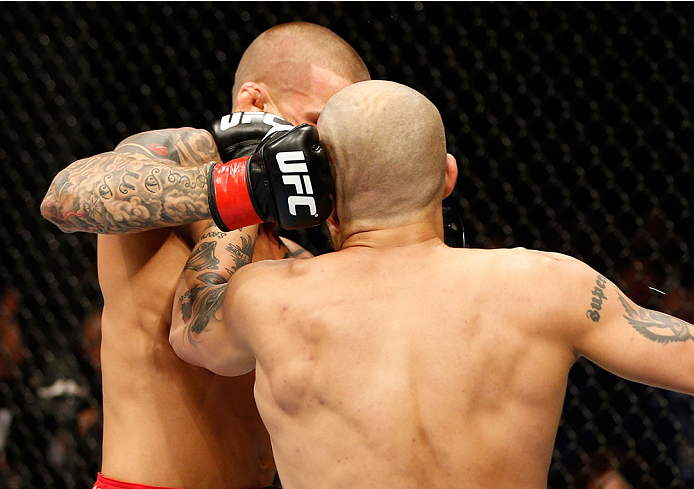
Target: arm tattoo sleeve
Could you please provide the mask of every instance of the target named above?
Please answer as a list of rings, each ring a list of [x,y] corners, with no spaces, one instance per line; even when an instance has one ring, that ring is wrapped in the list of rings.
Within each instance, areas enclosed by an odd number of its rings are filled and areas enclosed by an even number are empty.
[[[681,342],[689,340],[694,340],[692,333],[694,330],[694,325],[669,315],[655,311],[638,307],[636,309],[630,305],[626,299],[617,291],[618,297],[626,313],[624,317],[635,330],[650,340],[661,343],[677,342]]]
[[[244,228],[226,233],[220,231],[212,225],[214,229],[205,233],[193,251],[184,269],[185,282],[193,285],[178,300],[181,307],[182,318],[185,324],[185,336],[191,344],[196,343],[196,337],[207,329],[213,321],[222,321],[220,309],[224,301],[228,282],[237,270],[251,262],[257,237],[257,226],[245,229],[255,229],[248,233]],[[219,256],[216,254],[222,249]]]
[[[126,139],[113,151],[76,161],[58,174],[53,181],[41,206],[42,215],[66,232],[122,233],[143,231],[156,228],[186,224],[209,217],[207,197],[207,174],[211,165],[219,159],[212,137],[207,131],[185,128],[142,133]]]

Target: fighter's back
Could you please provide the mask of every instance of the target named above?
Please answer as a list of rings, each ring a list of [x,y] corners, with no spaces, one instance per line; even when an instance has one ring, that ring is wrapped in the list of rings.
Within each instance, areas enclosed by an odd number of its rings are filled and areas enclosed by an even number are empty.
[[[175,229],[163,229],[136,234],[116,236],[99,236],[98,247],[99,276],[105,303],[102,322],[102,362],[104,401],[103,474],[110,478],[150,485],[187,488],[251,488],[269,485],[274,472],[269,442],[252,399],[253,374],[236,378],[225,378],[181,361],[170,348],[168,338],[174,293],[180,273],[190,254],[190,242]]]
[[[576,358],[562,335],[553,335],[551,317],[544,317],[531,274],[549,258],[523,250],[453,250],[436,241],[389,249],[348,249],[302,262],[268,264],[247,275],[248,288],[239,288],[233,302],[252,301],[261,283],[271,280],[273,295],[263,295],[263,315],[240,316],[257,359],[256,396],[258,407],[272,437],[276,462],[286,487],[391,487],[544,488],[565,391],[567,372]]]

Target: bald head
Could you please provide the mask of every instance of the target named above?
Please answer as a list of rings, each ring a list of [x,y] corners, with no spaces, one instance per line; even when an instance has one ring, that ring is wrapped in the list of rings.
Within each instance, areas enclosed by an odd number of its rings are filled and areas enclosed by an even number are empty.
[[[444,127],[438,110],[425,96],[408,87],[389,81],[366,81],[346,87],[332,97],[324,108],[318,123],[321,138],[331,157],[336,184],[337,209],[340,221],[368,221],[401,222],[413,213],[440,203],[443,197],[446,174],[446,151]]]
[[[293,22],[275,26],[264,32],[254,40],[244,53],[237,69],[232,95],[236,98],[243,84],[250,81],[263,84],[272,92],[275,98],[283,96],[288,90],[311,90],[305,84],[311,80],[311,74],[316,71],[325,72],[326,76],[335,75],[351,83],[370,79],[369,73],[362,59],[350,45],[331,30],[315,24],[304,22]]]

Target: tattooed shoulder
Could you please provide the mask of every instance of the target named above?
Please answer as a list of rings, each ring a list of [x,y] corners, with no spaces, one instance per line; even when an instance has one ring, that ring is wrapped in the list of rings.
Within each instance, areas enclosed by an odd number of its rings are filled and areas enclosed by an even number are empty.
[[[694,325],[672,316],[656,311],[643,308],[639,306],[633,307],[625,297],[617,290],[618,297],[625,311],[624,317],[635,330],[645,337],[653,341],[661,343],[677,342],[681,342],[689,340],[694,340]]]

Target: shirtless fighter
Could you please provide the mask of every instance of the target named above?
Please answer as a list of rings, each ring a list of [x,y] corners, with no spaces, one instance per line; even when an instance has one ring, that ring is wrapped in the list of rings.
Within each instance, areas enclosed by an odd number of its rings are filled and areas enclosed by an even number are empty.
[[[98,236],[99,279],[104,299],[102,357],[104,426],[102,471],[96,484],[99,488],[159,486],[186,488],[256,488],[270,484],[275,472],[268,435],[261,423],[253,399],[253,375],[231,378],[221,377],[177,359],[168,343],[172,303],[179,275],[205,223],[194,222],[210,216],[206,193],[197,202],[188,191],[207,185],[200,165],[214,162],[248,153],[242,141],[252,139],[251,151],[267,130],[283,121],[271,115],[236,115],[219,120],[212,132],[189,128],[161,130],[134,135],[121,142],[115,150],[75,162],[56,176],[43,202],[42,214],[66,232],[134,233]],[[328,29],[307,22],[278,25],[261,34],[246,50],[237,69],[233,91],[233,111],[269,111],[292,124],[315,123],[328,97],[349,83],[370,78],[362,59],[347,43]],[[279,258],[301,249],[261,227],[253,259]],[[150,171],[152,165],[164,165],[161,173]],[[208,236],[220,230],[206,230]]]
[[[336,252],[304,260],[287,259],[254,263],[237,270],[229,282],[221,312],[212,317],[204,304],[192,302],[193,318],[181,314],[190,308],[184,299],[176,300],[170,340],[179,357],[223,375],[243,375],[256,368],[255,396],[259,412],[271,436],[274,455],[285,488],[545,488],[570,367],[581,355],[625,378],[694,395],[694,325],[635,304],[607,279],[582,262],[564,255],[520,249],[452,249],[443,244],[442,200],[453,188],[457,174],[455,158],[446,154],[444,130],[438,110],[423,96],[410,88],[386,81],[367,81],[344,88],[329,101],[317,122],[321,140],[331,159],[336,206],[328,222]],[[200,271],[186,267],[176,297],[200,287]],[[251,232],[246,228],[224,238],[239,242]],[[206,328],[191,327],[207,320]]]

